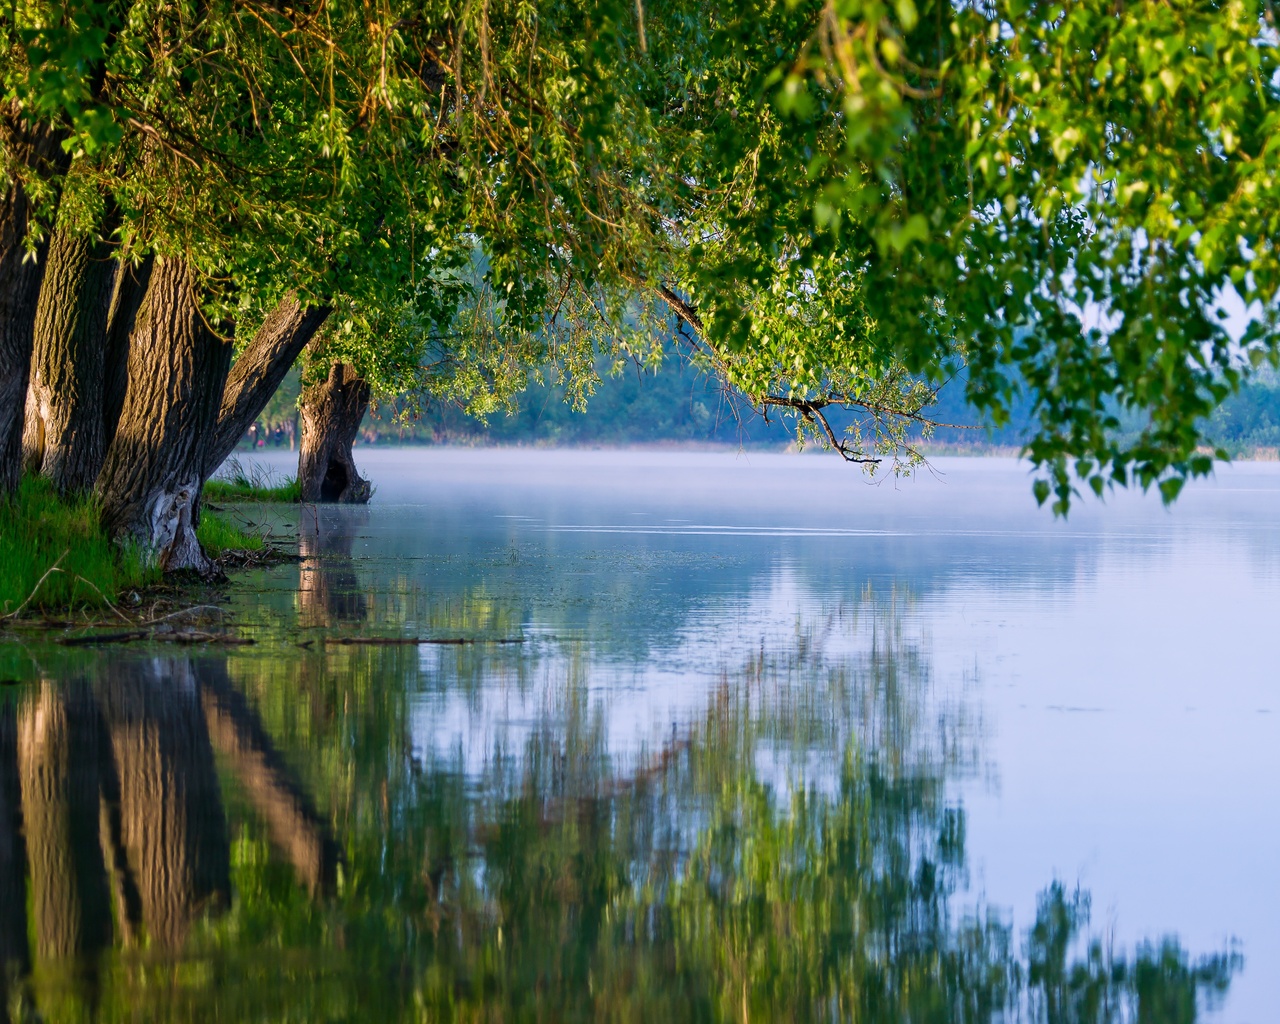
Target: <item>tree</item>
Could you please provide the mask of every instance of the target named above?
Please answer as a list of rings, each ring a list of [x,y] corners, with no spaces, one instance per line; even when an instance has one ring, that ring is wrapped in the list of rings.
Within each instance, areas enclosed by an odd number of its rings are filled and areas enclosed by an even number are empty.
[[[999,426],[1019,393],[1030,396],[1035,428],[1026,453],[1046,474],[1035,494],[1065,513],[1078,479],[1100,494],[1111,484],[1155,485],[1171,501],[1187,478],[1209,472],[1213,459],[1201,450],[1205,417],[1261,362],[1277,359],[1274,147],[1276,47],[1268,8],[1249,2],[1009,3],[963,7],[906,1],[799,5],[807,43],[773,65],[747,58],[741,101],[776,112],[782,143],[761,175],[765,199],[782,183],[802,200],[789,208],[766,202],[734,211],[726,223],[755,242],[734,264],[759,292],[790,291],[798,269],[820,278],[824,262],[849,253],[860,284],[842,322],[859,333],[864,363],[877,379],[897,363],[935,383],[963,369],[967,398]],[[763,322],[749,302],[718,286],[724,267],[694,267],[688,292],[713,304],[712,334],[717,344],[763,370],[756,340]],[[777,5],[737,6],[729,19],[747,48],[768,46]],[[1218,295],[1232,287],[1261,312],[1237,345],[1216,313]],[[809,335],[789,352],[802,383],[836,367],[819,336]],[[1138,414],[1145,423],[1135,440],[1122,437],[1121,414]],[[731,152],[733,134],[722,131],[716,146]]]
[[[1036,431],[1027,452],[1048,474],[1035,491],[1065,512],[1076,475],[1100,493],[1111,483],[1157,484],[1171,500],[1186,477],[1209,471],[1198,422],[1239,385],[1252,361],[1276,357],[1269,304],[1279,285],[1269,235],[1274,51],[1258,8],[1243,0],[1129,4],[1118,15],[1100,0],[955,9],[946,3],[753,3],[717,9],[692,1],[567,0],[541,5],[328,7],[323,27],[308,11],[231,5],[190,9],[139,0],[65,10],[33,5],[29,28],[9,32],[6,95],[25,130],[60,140],[118,223],[118,258],[179,260],[189,268],[193,309],[249,355],[228,393],[217,379],[174,386],[227,415],[202,460],[176,470],[162,434],[134,453],[172,494],[196,479],[188,521],[198,515],[198,484],[322,322],[328,326],[306,383],[329,379],[334,363],[351,366],[376,399],[400,381],[483,408],[500,408],[532,373],[566,380],[576,401],[591,393],[599,355],[656,364],[676,328],[697,359],[759,407],[795,418],[801,431],[858,462],[911,462],[936,389],[961,373],[969,400],[999,425],[1020,390],[1031,395]],[[142,510],[151,500],[111,455],[100,490],[115,528],[177,566]],[[47,212],[18,242],[34,251],[50,219],[58,169],[11,133],[8,164]],[[1214,297],[1230,283],[1266,313],[1237,347],[1214,320]],[[838,404],[862,415],[851,436],[837,436],[823,411]],[[1120,438],[1120,412],[1147,417],[1137,441]],[[248,344],[270,310],[285,329]],[[73,287],[52,292],[71,307],[88,293]]]

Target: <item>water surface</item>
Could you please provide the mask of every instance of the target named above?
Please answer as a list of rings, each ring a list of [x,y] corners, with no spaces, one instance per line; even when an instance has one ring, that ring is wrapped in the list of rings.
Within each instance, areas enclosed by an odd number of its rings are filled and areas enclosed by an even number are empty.
[[[1267,1021],[1280,996],[1275,871],[1280,712],[1271,641],[1280,587],[1280,468],[1250,464],[1189,489],[1173,512],[1127,493],[1083,506],[1064,523],[1035,508],[1025,467],[999,460],[939,460],[936,473],[873,485],[833,458],[716,453],[356,450],[377,491],[368,509],[246,510],[241,515],[298,530],[303,560],[249,575],[228,590],[237,627],[258,644],[228,651],[1,649],[28,685],[11,689],[0,731],[0,955],[10,962],[9,1005],[53,1019],[661,1019],[1058,1020]],[[354,636],[470,641],[413,647],[339,643]]]

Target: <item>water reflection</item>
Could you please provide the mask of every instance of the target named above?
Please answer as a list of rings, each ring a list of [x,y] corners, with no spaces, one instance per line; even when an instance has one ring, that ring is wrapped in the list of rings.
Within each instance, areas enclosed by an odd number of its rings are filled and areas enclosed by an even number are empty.
[[[84,657],[15,695],[0,714],[0,930],[13,1017],[187,1020],[748,1020],[1188,1022],[1225,991],[1241,962],[1232,953],[1195,957],[1174,939],[1118,950],[1090,923],[1088,896],[1046,879],[1034,927],[1025,936],[969,891],[965,812],[955,782],[983,771],[984,725],[964,694],[939,693],[926,640],[906,622],[910,593],[865,589],[840,610],[794,621],[785,643],[775,630],[748,658],[721,657],[680,715],[640,744],[617,744],[610,724],[626,696],[597,685],[603,669],[586,641],[545,642],[529,653],[475,645],[425,657],[412,647],[317,646],[288,656],[251,649],[225,655]],[[483,634],[496,620],[473,588],[444,602],[453,628]],[[454,746],[423,742],[465,717],[489,723]],[[329,595],[325,554],[314,595]]]
[[[357,506],[342,516],[325,515],[322,520],[316,506],[307,506],[301,512],[298,524],[299,551],[298,612],[299,623],[304,626],[329,626],[345,621],[362,621],[368,614],[368,599],[362,589],[351,559],[355,542],[362,527],[368,523],[369,509]]]

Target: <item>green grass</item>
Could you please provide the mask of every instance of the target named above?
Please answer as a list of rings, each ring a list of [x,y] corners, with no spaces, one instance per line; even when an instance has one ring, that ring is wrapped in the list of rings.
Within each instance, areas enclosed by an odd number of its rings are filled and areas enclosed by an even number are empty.
[[[220,476],[207,480],[202,493],[206,499],[217,502],[257,502],[299,503],[301,499],[300,487],[296,479],[291,477],[278,484],[274,483],[270,473],[258,467],[245,468],[235,456],[226,461]]]
[[[34,593],[27,610],[90,608],[116,602],[121,594],[159,581],[160,570],[146,567],[135,550],[115,546],[101,530],[97,504],[91,497],[67,500],[60,497],[46,478],[25,476],[14,501],[0,501],[0,615],[13,612]],[[56,571],[45,574],[56,565]]]
[[[206,509],[202,511],[196,534],[201,545],[210,557],[216,558],[227,551],[261,551],[265,546],[265,540],[261,534],[246,532],[229,519]],[[206,485],[206,497],[209,490]]]

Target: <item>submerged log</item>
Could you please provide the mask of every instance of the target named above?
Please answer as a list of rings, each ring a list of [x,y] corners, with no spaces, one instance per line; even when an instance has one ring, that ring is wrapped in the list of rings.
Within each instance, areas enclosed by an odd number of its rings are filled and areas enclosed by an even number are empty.
[[[328,377],[303,389],[300,405],[302,427],[299,454],[298,480],[303,502],[364,504],[368,502],[372,492],[371,486],[356,470],[352,450],[358,429],[369,405],[370,387],[351,366],[338,362],[333,362]]]
[[[119,424],[96,488],[102,503],[102,523],[116,540],[134,540],[148,558],[167,570],[186,569],[208,572],[213,566],[196,539],[201,489],[205,479],[205,455],[230,365],[231,345],[211,329],[197,303],[192,270],[182,260],[168,259],[154,267],[129,345],[127,393]]]

